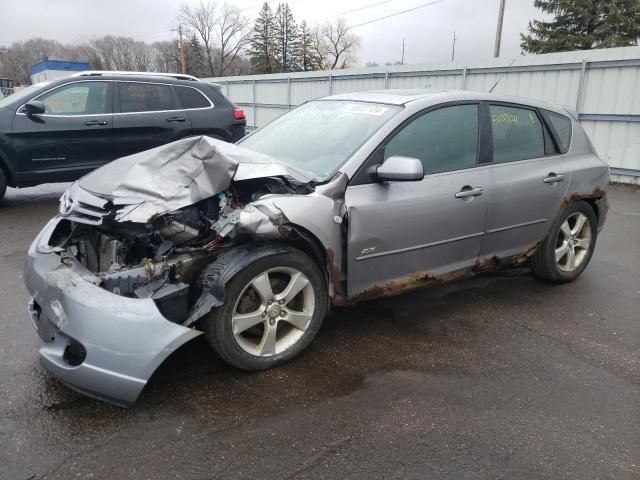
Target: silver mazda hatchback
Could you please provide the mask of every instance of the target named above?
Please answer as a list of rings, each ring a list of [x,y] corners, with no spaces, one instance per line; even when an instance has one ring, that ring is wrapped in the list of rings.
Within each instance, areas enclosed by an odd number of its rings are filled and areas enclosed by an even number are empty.
[[[608,165],[599,158],[572,111],[542,102],[466,91],[388,90],[338,95],[306,102],[233,145],[205,137],[192,137],[114,161],[71,185],[60,199],[60,213],[47,224],[30,247],[25,270],[26,285],[32,296],[28,313],[43,343],[39,353],[42,364],[61,381],[85,394],[120,405],[132,405],[157,367],[178,347],[202,333],[222,358],[237,368],[255,371],[277,366],[295,357],[312,342],[329,308],[474,275],[484,271],[525,264],[542,280],[560,283],[575,280],[588,265],[607,214]]]

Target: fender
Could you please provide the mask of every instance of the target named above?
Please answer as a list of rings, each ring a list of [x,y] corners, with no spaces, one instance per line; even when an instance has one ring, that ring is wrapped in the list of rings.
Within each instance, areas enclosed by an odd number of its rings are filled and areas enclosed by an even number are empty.
[[[227,282],[242,270],[259,259],[274,255],[291,251],[290,247],[282,243],[248,243],[232,248],[220,254],[215,261],[206,267],[201,275],[202,293],[193,308],[189,317],[182,325],[189,326],[214,308],[223,304],[225,299],[225,286]]]

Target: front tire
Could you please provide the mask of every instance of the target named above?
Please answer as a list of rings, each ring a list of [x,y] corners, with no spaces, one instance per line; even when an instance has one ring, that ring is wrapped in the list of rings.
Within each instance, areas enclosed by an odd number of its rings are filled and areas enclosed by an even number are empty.
[[[2,168],[0,168],[0,202],[2,201],[5,195],[7,186],[7,179],[5,174]]]
[[[548,235],[543,241],[541,245],[530,259],[530,266],[534,274],[541,279],[557,283],[564,283],[572,281],[582,273],[588,264],[595,248],[597,236],[597,220],[594,212],[590,205],[583,201],[578,201],[566,208],[556,220],[552,226]]]
[[[272,255],[258,260],[241,271],[225,285],[225,303],[203,318],[202,325],[206,339],[223,360],[240,369],[250,371],[264,370],[283,364],[300,354],[311,342],[319,330],[328,308],[328,298],[325,277],[312,259],[293,248],[290,252]]]

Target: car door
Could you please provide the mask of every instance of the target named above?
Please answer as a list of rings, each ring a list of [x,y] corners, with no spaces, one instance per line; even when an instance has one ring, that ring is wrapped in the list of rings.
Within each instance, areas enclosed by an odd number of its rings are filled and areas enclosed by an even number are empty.
[[[479,104],[472,103],[441,106],[413,117],[403,124],[366,163],[360,171],[370,171],[374,165],[391,156],[406,156],[421,159],[425,173],[423,180],[410,182],[363,180],[358,179],[347,188],[345,200],[348,217],[348,295],[353,297],[369,290],[379,293],[396,286],[400,288],[423,280],[442,278],[443,274],[462,271],[474,265],[477,260],[483,238],[487,205],[486,189],[489,183],[489,166],[482,163],[480,136]]]
[[[114,118],[114,143],[119,157],[128,155],[169,143],[188,135],[191,129],[191,122],[187,113],[180,105],[171,85],[157,82],[127,81],[118,81],[116,89],[117,109]]]
[[[112,83],[107,81],[85,80],[75,81],[58,86],[31,99],[43,102],[45,109],[44,114],[27,115],[21,107],[15,115],[12,123],[11,138],[13,149],[17,157],[16,168],[22,174],[47,174],[48,181],[63,181],[72,180],[94,168],[113,158],[112,116]]]
[[[486,232],[481,252],[481,259],[493,257],[502,258],[515,256],[524,253],[545,237],[560,209],[570,180],[570,172],[536,109],[519,105],[495,103],[489,105],[487,109],[492,141],[493,161],[490,170],[491,177]]]

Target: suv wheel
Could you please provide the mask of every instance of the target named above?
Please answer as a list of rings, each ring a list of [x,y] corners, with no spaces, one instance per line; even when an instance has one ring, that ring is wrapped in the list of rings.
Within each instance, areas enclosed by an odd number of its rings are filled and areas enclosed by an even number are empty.
[[[251,371],[263,370],[277,366],[295,357],[307,347],[318,332],[328,307],[327,288],[324,276],[316,265],[307,255],[292,249],[289,253],[278,254],[263,258],[248,266],[229,281],[225,287],[225,303],[208,314],[203,320],[203,329],[208,342],[225,361],[238,368]]]
[[[7,185],[7,181],[6,176],[2,168],[0,168],[0,202],[3,199],[6,192]]]
[[[584,270],[590,261],[595,247],[597,235],[597,219],[590,205],[583,201],[578,201],[565,209],[552,226],[550,232],[534,255],[530,258],[530,265],[534,274],[543,279],[558,283],[570,282],[579,276]]]

